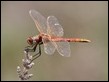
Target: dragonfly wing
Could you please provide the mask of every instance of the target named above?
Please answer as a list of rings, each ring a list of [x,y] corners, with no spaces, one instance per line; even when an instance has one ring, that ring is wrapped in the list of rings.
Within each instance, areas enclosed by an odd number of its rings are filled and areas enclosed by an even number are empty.
[[[70,46],[69,42],[65,41],[67,42],[55,42],[56,44],[56,48],[60,55],[67,57],[69,57],[71,53]]]
[[[56,48],[55,47],[53,44],[54,42],[49,41],[47,38],[43,38],[42,40],[44,44],[44,50],[46,54],[51,55],[54,53]]]
[[[47,24],[48,30],[47,28],[47,33],[52,36],[59,36],[59,37],[63,36],[64,33],[63,30],[62,26],[60,25],[56,17],[54,16],[49,16],[47,19]]]
[[[37,11],[33,10],[30,10],[29,13],[36,25],[36,26],[40,33],[47,33],[47,27],[46,20],[47,22],[46,18]]]

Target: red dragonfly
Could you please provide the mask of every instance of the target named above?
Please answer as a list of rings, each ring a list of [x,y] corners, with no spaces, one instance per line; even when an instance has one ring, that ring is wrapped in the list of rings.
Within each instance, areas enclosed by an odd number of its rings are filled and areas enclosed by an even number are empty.
[[[62,26],[59,23],[57,19],[55,16],[48,16],[47,19],[42,15],[38,11],[32,10],[29,11],[29,14],[30,14],[31,18],[33,19],[34,22],[35,22],[35,24],[39,32],[41,33],[40,34],[32,37],[30,37],[27,39],[27,41],[30,46],[28,46],[25,49],[26,52],[35,52],[37,45],[39,45],[39,52],[37,53],[36,55],[33,56],[34,57],[34,56],[36,56],[33,60],[35,59],[41,55],[41,47],[40,46],[41,44],[44,44],[44,51],[45,51],[45,53],[49,54],[50,55],[54,53],[56,49],[59,52],[59,54],[66,57],[69,57],[71,53],[70,46],[69,42],[86,42],[87,43],[87,42],[91,42],[90,40],[87,40],[87,39],[80,39],[80,38],[62,38],[62,36],[63,36],[64,32],[63,32],[63,29]],[[37,54],[38,56],[36,56]]]

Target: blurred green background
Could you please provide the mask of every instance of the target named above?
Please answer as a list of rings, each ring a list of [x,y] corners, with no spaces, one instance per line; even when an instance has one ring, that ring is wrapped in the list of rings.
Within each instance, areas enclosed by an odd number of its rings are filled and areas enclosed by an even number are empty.
[[[18,65],[22,67],[22,59],[24,56],[23,49],[28,45],[26,41],[26,40],[29,36],[33,36],[39,34],[39,33],[34,23],[29,14],[29,9],[34,9],[38,11],[47,18],[47,16],[52,15],[56,16],[58,18],[59,22],[63,27],[64,31],[64,37],[73,37],[86,38],[91,40],[93,42],[89,43],[70,43],[71,51],[71,57],[67,58],[68,57],[63,57],[59,55],[57,51],[52,55],[50,56],[44,53],[43,44],[42,47],[42,56],[36,60],[35,59],[35,64],[31,70],[29,70],[29,73],[35,74],[34,75],[30,80],[35,81],[40,80],[38,81],[48,80],[46,81],[53,80],[53,81],[60,80],[71,80],[75,81],[79,80],[86,80],[90,81],[94,80],[98,81],[108,80],[108,3],[107,1],[95,2],[97,1],[92,2],[88,1],[89,2],[71,1],[73,2],[67,1],[56,1],[35,1],[37,2],[29,1],[30,2],[24,1],[8,1],[2,1],[1,4],[1,80],[11,81],[18,80],[19,80],[16,70],[16,69]]]

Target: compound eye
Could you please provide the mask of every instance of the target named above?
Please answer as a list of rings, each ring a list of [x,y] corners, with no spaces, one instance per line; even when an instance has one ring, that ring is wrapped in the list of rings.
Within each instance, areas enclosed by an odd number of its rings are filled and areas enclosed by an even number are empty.
[[[31,45],[33,44],[33,40],[30,36],[27,40],[27,42],[30,46]]]

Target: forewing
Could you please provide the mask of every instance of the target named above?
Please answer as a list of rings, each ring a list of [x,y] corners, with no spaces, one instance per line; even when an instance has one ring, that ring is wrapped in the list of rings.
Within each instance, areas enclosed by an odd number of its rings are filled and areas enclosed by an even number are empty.
[[[46,20],[47,22],[46,18],[37,11],[33,10],[30,10],[29,13],[36,25],[36,26],[40,33],[47,33],[47,25]]]
[[[69,42],[65,41],[66,42],[55,42],[56,44],[56,48],[60,55],[67,57],[69,57],[71,53],[70,46]]]
[[[44,50],[46,54],[51,55],[55,52],[55,46],[53,45],[53,41],[52,43],[49,39],[46,38],[41,39],[43,40],[44,46]]]
[[[54,16],[49,16],[47,19],[47,26],[48,28],[47,33],[52,36],[59,36],[59,37],[63,36],[64,33],[63,30],[62,26],[60,25],[56,17]]]

